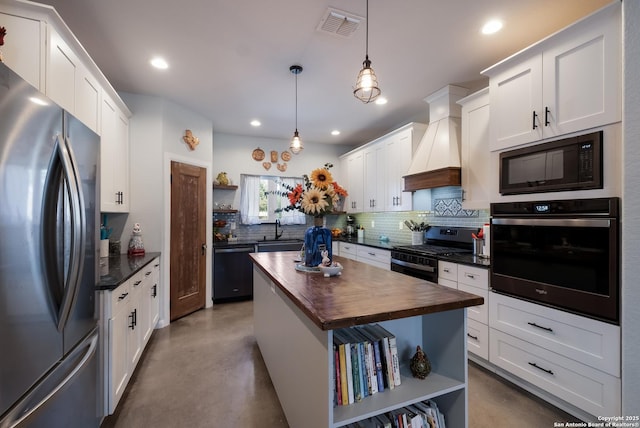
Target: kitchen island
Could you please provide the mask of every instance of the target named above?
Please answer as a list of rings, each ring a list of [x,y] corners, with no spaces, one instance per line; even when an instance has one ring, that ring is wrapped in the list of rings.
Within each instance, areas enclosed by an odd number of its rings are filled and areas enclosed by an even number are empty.
[[[254,266],[254,328],[257,342],[289,424],[293,427],[338,427],[423,400],[434,399],[444,414],[449,428],[467,427],[467,388],[466,307],[483,304],[483,297],[452,289],[341,257],[335,257],[345,268],[340,276],[326,277],[319,273],[302,272],[295,269],[296,252],[251,253]],[[334,406],[333,329],[377,322],[396,336],[402,379],[401,386],[365,398],[361,401],[347,406]],[[424,381],[413,378],[408,369],[409,360],[415,352],[417,344],[421,346],[431,360],[432,372]]]

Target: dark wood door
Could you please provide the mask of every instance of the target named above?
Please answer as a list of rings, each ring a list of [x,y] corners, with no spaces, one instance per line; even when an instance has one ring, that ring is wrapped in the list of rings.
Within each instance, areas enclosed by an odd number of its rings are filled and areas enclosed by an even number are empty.
[[[171,212],[170,277],[170,317],[172,321],[204,307],[206,298],[206,201],[206,169],[173,161],[171,165]]]

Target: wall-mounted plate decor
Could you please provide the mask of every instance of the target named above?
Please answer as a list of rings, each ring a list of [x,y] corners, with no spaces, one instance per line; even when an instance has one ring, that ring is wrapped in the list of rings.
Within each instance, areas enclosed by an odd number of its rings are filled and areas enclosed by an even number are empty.
[[[252,153],[252,158],[257,161],[262,161],[265,157],[265,153],[262,149],[258,147],[259,148],[254,149]]]
[[[277,165],[277,169],[282,172],[285,172],[287,168],[287,164],[285,163],[281,164],[279,162]]]
[[[265,170],[269,170],[271,167],[271,163],[269,162],[263,162],[262,164],[265,169]]]
[[[283,151],[281,154],[281,159],[286,162],[287,162],[291,160],[291,153],[287,151]]]

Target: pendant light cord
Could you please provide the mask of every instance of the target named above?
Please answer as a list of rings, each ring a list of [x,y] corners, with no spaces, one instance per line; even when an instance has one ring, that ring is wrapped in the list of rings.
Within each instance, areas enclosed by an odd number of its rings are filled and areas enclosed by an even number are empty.
[[[297,97],[298,99],[297,92],[297,77],[298,73],[295,73],[295,129],[297,133]]]
[[[367,60],[368,58],[368,33],[369,11],[368,5],[369,1],[367,0],[366,1],[366,29],[365,48],[365,54]]]

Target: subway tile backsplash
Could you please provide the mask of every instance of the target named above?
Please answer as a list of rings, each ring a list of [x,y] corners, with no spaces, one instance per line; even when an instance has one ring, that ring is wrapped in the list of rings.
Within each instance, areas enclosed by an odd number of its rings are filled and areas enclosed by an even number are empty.
[[[357,225],[362,226],[365,230],[365,237],[374,239],[384,235],[393,243],[406,244],[411,242],[411,232],[403,223],[407,220],[413,220],[419,223],[423,222],[430,225],[479,228],[484,224],[489,222],[489,210],[462,210],[461,191],[459,187],[446,187],[431,190],[432,210],[425,211],[363,213],[353,214]],[[275,227],[273,223],[261,225],[242,225],[238,214],[228,213],[223,214],[217,213],[214,218],[227,220],[228,225],[231,221],[236,221],[235,235],[242,240],[254,240],[273,239],[275,232]],[[303,239],[305,230],[314,223],[310,215],[306,225],[282,226],[283,236],[279,239]],[[346,214],[326,216],[326,227],[331,228],[337,227],[342,229],[346,228]],[[229,234],[229,225],[221,229],[221,233]]]

